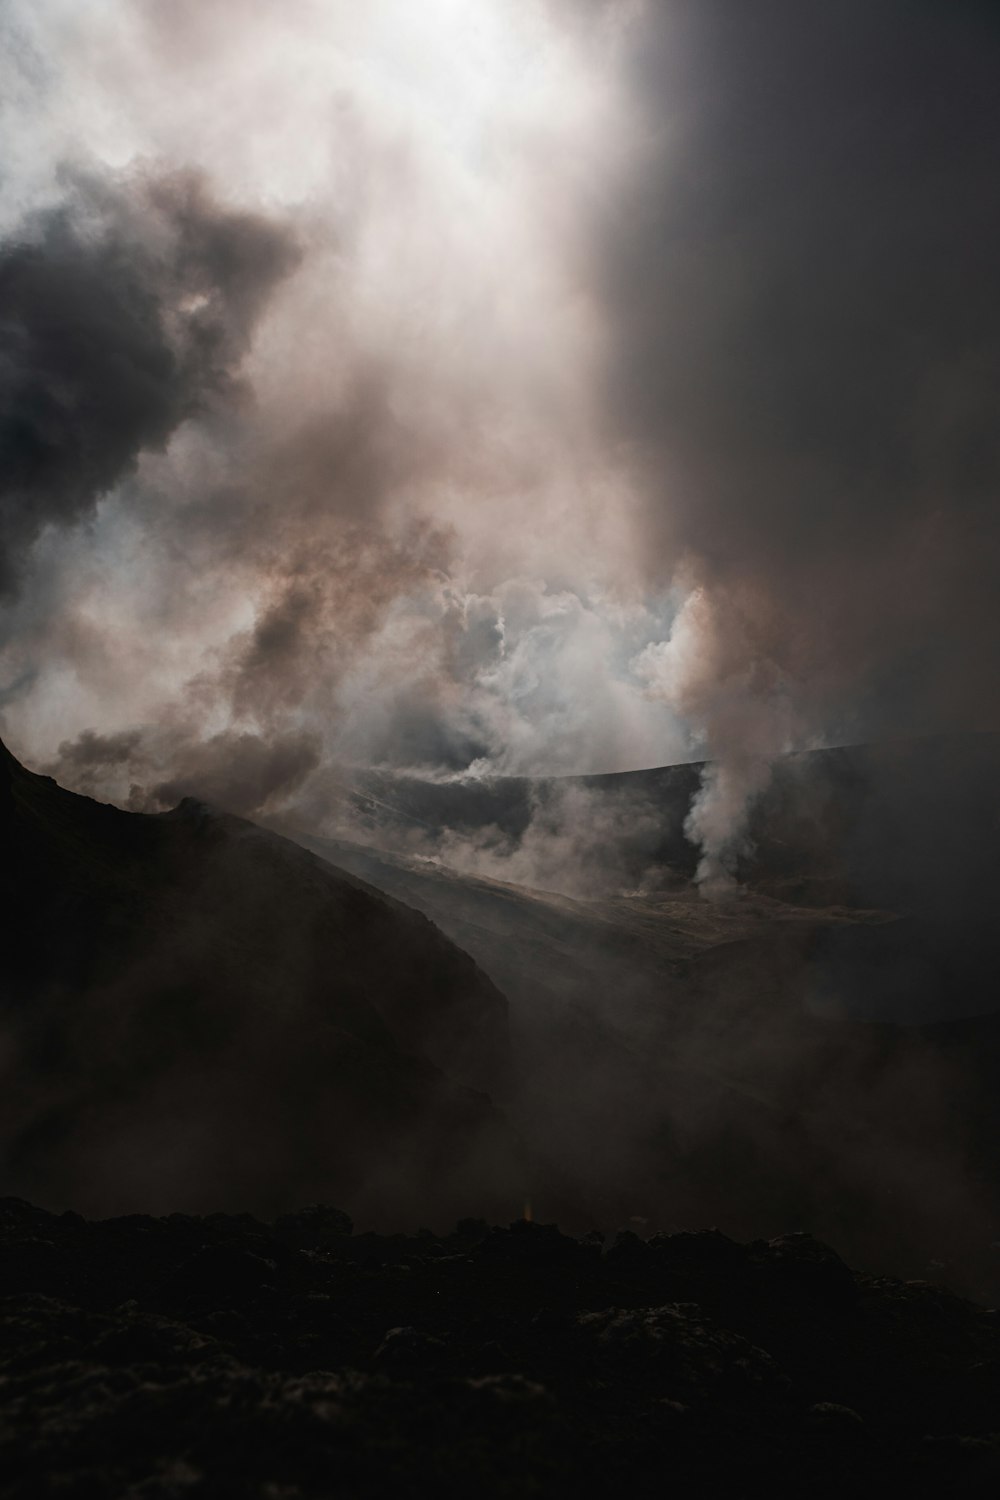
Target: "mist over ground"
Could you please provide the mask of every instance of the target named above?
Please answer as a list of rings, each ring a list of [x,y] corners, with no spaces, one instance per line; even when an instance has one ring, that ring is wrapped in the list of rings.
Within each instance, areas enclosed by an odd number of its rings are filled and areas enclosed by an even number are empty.
[[[739,885],[708,901],[696,878],[700,856],[685,831],[702,778],[699,765],[564,781],[499,780],[468,785],[372,777],[350,806],[341,838],[320,837],[290,821],[282,831],[323,857],[424,912],[493,978],[508,999],[515,1085],[505,1107],[528,1141],[558,1168],[579,1198],[558,1211],[569,1221],[621,1222],[645,1231],[708,1221],[737,1236],[770,1235],[781,1221],[838,1243],[859,1265],[891,1265],[992,1298],[997,1283],[1000,1201],[994,1152],[997,1052],[995,906],[999,877],[995,831],[1000,740],[984,735],[929,738],[805,754],[780,762],[752,812],[737,869]]]

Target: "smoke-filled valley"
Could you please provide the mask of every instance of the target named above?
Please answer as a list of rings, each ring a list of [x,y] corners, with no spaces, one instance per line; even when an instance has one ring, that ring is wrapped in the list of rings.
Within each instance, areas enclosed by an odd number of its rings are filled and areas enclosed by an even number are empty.
[[[711,1222],[743,1235],[770,1233],[783,1221],[823,1234],[862,1262],[889,1264],[990,1287],[1000,1286],[994,1088],[997,1065],[995,898],[1000,876],[993,823],[1000,741],[980,735],[812,753],[781,764],[751,820],[736,892],[708,901],[696,882],[698,854],[684,831],[702,779],[700,766],[566,781],[436,785],[371,778],[355,793],[347,822],[355,841],[322,839],[290,826],[285,832],[325,858],[424,912],[495,980],[508,999],[523,1130],[565,1178],[589,1221],[664,1225]]]
[[[996,783],[1000,745],[987,736],[813,754],[782,766],[756,816],[737,891],[708,901],[696,882],[696,854],[682,832],[700,782],[698,767],[558,784],[502,783],[467,789],[399,785],[393,829],[388,786],[355,795],[355,816],[377,818],[382,847],[285,831],[308,851],[189,799],[167,815],[124,813],[69,794],[7,761],[5,906],[11,931],[7,954],[5,1175],[14,1191],[51,1206],[101,1212],[230,1209],[277,1213],[308,1200],[337,1201],[364,1225],[415,1229],[466,1213],[506,1219],[533,1212],[581,1230],[600,1224],[662,1230],[709,1222],[746,1239],[794,1227],[832,1240],[861,1265],[902,1269],[993,1299],[1000,1288],[1000,1183],[994,1157],[1000,1034],[992,1004],[998,975],[990,917],[997,880],[995,843],[980,814]],[[532,855],[539,819],[550,841],[566,816],[591,855],[574,863],[583,888],[571,895],[450,865],[427,851],[432,828],[453,852],[505,846],[508,876]],[[927,858],[905,840],[919,809]],[[430,823],[435,804],[450,807],[449,823]]]
[[[994,1493],[999,1449],[994,1315],[971,1304],[1000,1302],[1000,975],[995,936],[1000,877],[999,304],[1000,23],[976,0],[662,0],[205,0],[9,0],[0,10],[0,1135],[0,1356],[20,1416],[0,1432],[19,1494],[251,1495],[266,1500],[377,1494],[661,1493],[672,1464],[699,1494],[764,1482],[834,1494],[934,1476],[937,1493]],[[240,1387],[261,1420],[237,1480],[212,1446]]]

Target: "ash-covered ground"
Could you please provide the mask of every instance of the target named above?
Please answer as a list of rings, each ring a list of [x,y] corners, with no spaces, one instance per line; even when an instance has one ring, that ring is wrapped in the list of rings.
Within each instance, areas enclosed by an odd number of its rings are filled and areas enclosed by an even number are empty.
[[[569,1237],[550,1226],[519,1222],[502,1229],[467,1219],[447,1236],[353,1234],[346,1215],[317,1205],[264,1224],[247,1215],[129,1217],[93,1222],[7,1199],[0,1206],[3,1493],[13,1500],[205,1497],[318,1500],[333,1496],[826,1495],[854,1494],[993,1495],[1000,1477],[1000,1318],[933,1285],[854,1274],[832,1250],[805,1234],[740,1245],[717,1232]]]

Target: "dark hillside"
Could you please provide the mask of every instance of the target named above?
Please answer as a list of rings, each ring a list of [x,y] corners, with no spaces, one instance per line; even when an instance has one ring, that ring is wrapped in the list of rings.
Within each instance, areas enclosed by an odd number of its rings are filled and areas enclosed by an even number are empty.
[[[280,838],[190,801],[162,816],[142,816],[92,802],[27,771],[0,748],[0,888],[5,930],[0,980],[0,1167],[5,1190],[88,1211],[225,1207],[274,1211],[309,1197],[334,1194],[364,1220],[415,1223],[480,1204],[516,1209],[524,1194],[510,1134],[486,1093],[503,1091],[509,1080],[506,1005],[498,990],[426,918]]]

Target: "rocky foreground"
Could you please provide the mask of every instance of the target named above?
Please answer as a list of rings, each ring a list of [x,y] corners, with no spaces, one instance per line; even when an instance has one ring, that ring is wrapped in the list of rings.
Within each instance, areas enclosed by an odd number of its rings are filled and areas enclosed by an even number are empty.
[[[266,1225],[246,1216],[137,1216],[93,1222],[8,1199],[0,1203],[1,1484],[9,1497],[244,1496],[281,1500],[328,1496],[657,1494],[798,1495],[868,1494],[894,1483],[907,1494],[993,1495],[1000,1480],[1000,1317],[929,1284],[853,1274],[831,1249],[802,1234],[742,1246],[714,1232],[570,1239],[553,1227],[520,1222],[502,1229],[467,1220],[446,1237],[354,1235],[344,1214],[314,1206]]]

